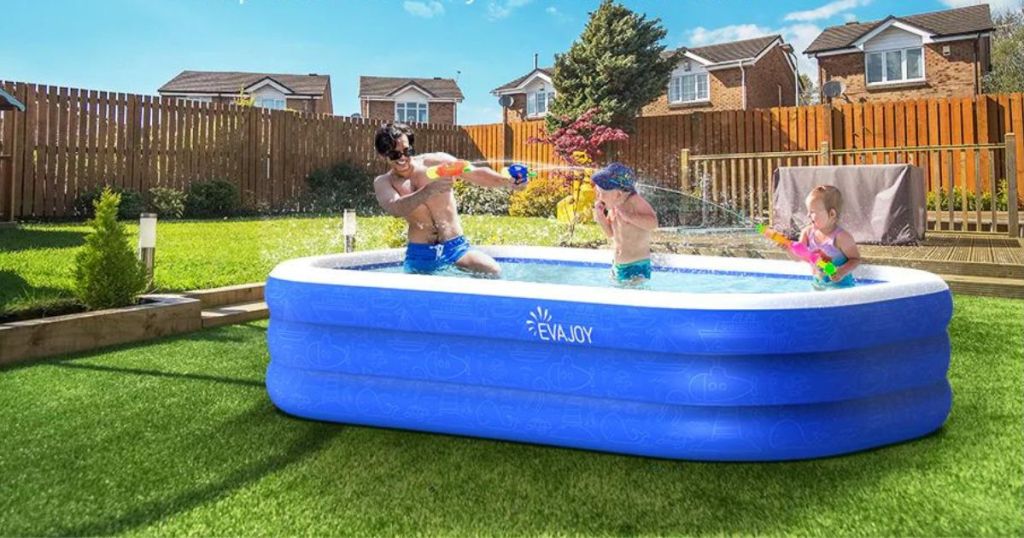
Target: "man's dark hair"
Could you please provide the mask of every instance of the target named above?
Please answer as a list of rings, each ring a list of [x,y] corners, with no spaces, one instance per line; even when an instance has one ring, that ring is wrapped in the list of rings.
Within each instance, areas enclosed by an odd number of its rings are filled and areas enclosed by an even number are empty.
[[[408,146],[414,147],[414,134],[411,128],[407,125],[403,123],[386,123],[377,129],[374,142],[377,153],[381,155],[385,155],[390,151],[394,150],[398,139],[403,135],[408,136]]]

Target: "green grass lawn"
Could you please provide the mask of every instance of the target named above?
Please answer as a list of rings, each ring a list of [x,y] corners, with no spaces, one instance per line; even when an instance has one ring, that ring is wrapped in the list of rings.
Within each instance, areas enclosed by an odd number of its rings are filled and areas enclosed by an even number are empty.
[[[743,534],[958,536],[1020,536],[1024,531],[1024,434],[1023,301],[956,296],[952,328],[953,356],[950,375],[956,399],[946,427],[927,438],[858,454],[814,461],[764,464],[718,464],[669,461],[457,437],[313,422],[292,418],[275,410],[262,386],[266,364],[265,323],[232,326],[136,346],[0,371],[0,535],[461,535],[640,535]]]
[[[339,218],[276,218],[212,221],[160,221],[158,229],[155,281],[158,291],[181,291],[262,281],[277,263],[291,258],[343,251],[344,243]],[[90,228],[80,224],[26,224],[15,230],[0,230],[0,314],[71,301],[74,257]],[[552,219],[463,216],[465,234],[475,244],[516,244],[557,245],[565,230]],[[358,249],[384,249],[395,236],[388,227],[398,219],[370,217],[359,219]],[[573,242],[592,242],[601,238],[600,232],[594,224],[578,228]],[[134,245],[137,241],[137,223],[126,223]]]

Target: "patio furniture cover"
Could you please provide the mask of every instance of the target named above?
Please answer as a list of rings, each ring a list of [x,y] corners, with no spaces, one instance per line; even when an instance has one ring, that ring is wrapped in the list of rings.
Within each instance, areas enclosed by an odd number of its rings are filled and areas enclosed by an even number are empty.
[[[773,174],[774,189],[772,223],[777,230],[794,234],[807,224],[805,197],[817,185],[832,185],[841,190],[843,201],[839,224],[852,234],[856,242],[888,245],[915,244],[924,238],[926,226],[926,189],[922,168],[907,164],[867,165],[792,167],[779,167]]]

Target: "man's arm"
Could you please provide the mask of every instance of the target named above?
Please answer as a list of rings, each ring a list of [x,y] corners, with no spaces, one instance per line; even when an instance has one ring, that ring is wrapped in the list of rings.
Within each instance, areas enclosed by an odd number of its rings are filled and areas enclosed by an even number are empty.
[[[514,189],[523,187],[520,185],[515,185],[512,179],[486,166],[472,166],[471,171],[463,173],[460,177],[470,182],[483,187],[497,188],[504,187]],[[420,156],[424,165],[428,167],[445,164],[458,160],[460,160],[449,154],[441,152],[425,154]]]
[[[414,192],[406,195],[401,195],[392,185],[387,176],[378,176],[374,182],[375,193],[379,204],[388,214],[396,217],[405,218],[432,196],[436,194],[451,191],[453,181],[449,178],[441,178]]]

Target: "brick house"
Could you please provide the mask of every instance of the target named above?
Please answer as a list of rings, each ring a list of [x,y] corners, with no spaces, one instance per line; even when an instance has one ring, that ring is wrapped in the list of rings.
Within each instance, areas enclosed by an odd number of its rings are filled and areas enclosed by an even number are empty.
[[[158,89],[158,93],[163,97],[176,97],[203,102],[231,103],[241,95],[255,98],[255,106],[273,109],[288,109],[296,111],[333,114],[333,109],[330,80],[328,75],[309,74],[305,75],[232,72],[184,71]]]
[[[792,47],[784,42],[779,34],[694,48],[682,48],[677,51],[682,59],[671,74],[665,93],[641,109],[640,116],[657,116],[700,111],[745,109],[793,105],[796,101],[797,73]],[[504,107],[503,120],[507,122],[541,118],[546,115],[547,106],[556,95],[552,81],[553,68],[539,68],[535,64],[534,70],[493,90],[492,94],[500,97],[508,95],[512,98],[511,106]]]
[[[502,107],[502,122],[506,123],[523,121],[542,118],[546,116],[549,103],[554,99],[555,93],[552,77],[554,72],[553,67],[538,67],[535,59],[533,70],[526,74],[495,89],[491,93],[500,98],[507,96],[511,98],[511,105]]]
[[[359,88],[360,112],[362,117],[376,120],[427,123],[454,125],[457,121],[457,104],[463,101],[463,95],[455,80],[437,77],[431,78],[407,78],[360,76]]]
[[[899,17],[889,16],[882,20],[862,23],[854,22],[827,28],[812,42],[805,53],[817,60],[820,83],[832,80],[841,81],[845,89],[843,99],[852,102],[962,96],[980,94],[982,77],[990,71],[990,35],[993,25],[988,4]]]
[[[725,110],[744,110],[782,106],[794,106],[797,98],[797,69],[792,47],[777,34],[756,38],[692,48],[684,47],[677,50],[681,59],[671,75],[666,93],[642,109],[641,116],[655,116],[702,111]]]

